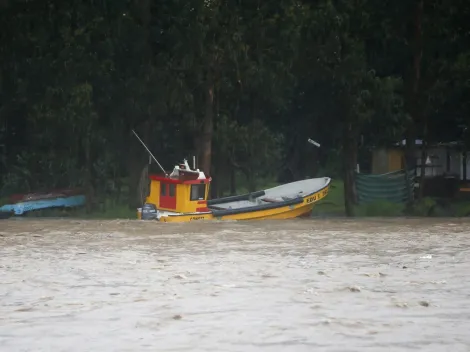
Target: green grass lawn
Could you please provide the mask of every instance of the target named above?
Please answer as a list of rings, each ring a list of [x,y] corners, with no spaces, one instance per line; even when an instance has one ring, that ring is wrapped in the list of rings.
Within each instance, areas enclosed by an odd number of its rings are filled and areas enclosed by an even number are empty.
[[[344,195],[344,184],[342,180],[332,180],[330,187],[329,194],[323,199],[317,203],[312,212],[312,216],[345,216]],[[386,201],[382,201],[355,207],[355,216],[360,217],[383,216],[400,216],[404,215],[404,211],[405,205],[392,203]]]
[[[344,197],[344,183],[340,180],[332,180],[330,186],[329,192],[327,196],[318,202],[313,209],[312,216],[345,216]]]
[[[405,204],[398,204],[382,201],[355,207],[355,214],[357,217],[392,216],[401,216],[405,215],[418,216],[428,216],[439,217],[443,216],[458,217],[470,216],[470,200],[448,201],[444,202],[429,198],[425,198],[416,204],[410,213],[405,214]],[[25,216],[30,217],[64,217],[94,219],[137,219],[137,209],[131,209],[125,204],[120,204],[107,200],[102,205],[101,209],[95,211],[90,214],[86,213],[84,206],[77,209],[46,209],[29,213]],[[336,217],[345,215],[344,198],[344,183],[340,180],[332,180],[330,186],[328,195],[317,203],[312,212],[312,217]],[[263,185],[256,188],[261,189],[277,186],[276,182],[264,180]],[[248,192],[247,188],[242,185],[237,189],[237,194],[242,194]]]

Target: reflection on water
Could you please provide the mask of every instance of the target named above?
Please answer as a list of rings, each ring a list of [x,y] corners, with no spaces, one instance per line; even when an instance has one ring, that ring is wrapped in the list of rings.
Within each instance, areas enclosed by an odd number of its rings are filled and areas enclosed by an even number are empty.
[[[18,220],[0,221],[0,351],[243,351],[365,351],[415,350],[432,351],[468,351],[470,344],[470,257],[470,222],[462,220],[352,220],[336,219],[332,221],[304,220],[269,222],[220,222],[176,224],[130,221]]]

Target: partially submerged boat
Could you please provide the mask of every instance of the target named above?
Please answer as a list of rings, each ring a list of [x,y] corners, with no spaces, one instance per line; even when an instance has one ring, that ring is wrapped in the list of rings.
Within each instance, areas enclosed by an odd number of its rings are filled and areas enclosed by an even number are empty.
[[[37,210],[45,209],[49,208],[66,207],[66,208],[77,207],[85,205],[86,198],[81,190],[73,189],[64,189],[52,191],[33,193],[13,195],[10,197],[8,203],[0,207],[0,213],[8,214],[21,215],[27,212]]]
[[[308,179],[289,183],[263,190],[246,194],[208,200],[209,190],[211,179],[198,169],[191,169],[186,160],[181,164],[175,166],[173,172],[169,175],[150,175],[150,188],[143,207],[138,209],[138,219],[156,219],[162,222],[186,222],[200,220],[229,220],[290,219],[310,214],[316,202],[327,196],[331,179],[327,177]]]

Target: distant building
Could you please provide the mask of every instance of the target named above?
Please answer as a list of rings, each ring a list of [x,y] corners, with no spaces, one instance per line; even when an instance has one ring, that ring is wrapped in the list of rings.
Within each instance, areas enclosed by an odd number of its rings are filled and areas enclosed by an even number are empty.
[[[424,161],[425,171],[425,177],[423,193],[424,196],[451,198],[458,195],[465,196],[470,196],[470,187],[468,184],[470,173],[470,161],[467,157],[467,152],[461,142],[448,142],[428,145],[426,149],[426,157]],[[372,175],[381,175],[391,173],[395,173],[401,170],[405,170],[405,153],[406,143],[404,140],[388,147],[372,148],[370,171]],[[415,151],[414,160],[408,161],[407,170],[412,173],[413,183],[413,187],[416,192],[419,188],[421,176],[422,156],[422,140],[415,141],[417,147]]]
[[[453,176],[462,181],[468,181],[470,174],[470,161],[467,157],[467,152],[459,142],[449,142],[447,143],[440,143],[429,145],[426,150],[425,171],[425,177],[448,176]],[[389,147],[376,148],[372,150],[372,161],[371,170],[372,174],[382,174],[405,169],[404,160],[406,141],[404,140]],[[416,168],[416,176],[421,177],[421,150],[422,140],[415,140],[417,147],[415,152]]]

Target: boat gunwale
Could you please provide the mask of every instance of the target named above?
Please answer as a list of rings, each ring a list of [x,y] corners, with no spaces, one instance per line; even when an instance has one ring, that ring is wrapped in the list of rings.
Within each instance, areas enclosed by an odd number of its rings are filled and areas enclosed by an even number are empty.
[[[221,210],[212,210],[211,208],[212,213],[215,217],[219,217],[229,215],[233,215],[243,213],[248,213],[258,211],[274,209],[284,207],[284,206],[295,205],[303,203],[305,198],[309,197],[328,188],[331,182],[331,177],[326,184],[326,185],[321,188],[303,196],[294,198],[288,200],[265,204],[256,205],[248,207],[244,207],[231,209]],[[257,191],[260,192],[265,192],[263,191]],[[209,209],[210,207],[208,203]]]
[[[266,195],[266,190],[272,189],[270,188],[268,189],[252,192],[239,195],[230,196],[208,200],[207,201],[207,205],[213,205],[226,203],[231,202],[244,200],[248,200],[251,198],[257,198]],[[322,190],[326,187],[330,185],[331,181],[331,178],[327,177],[322,177],[328,179],[328,181],[325,186],[305,196],[302,196],[301,198],[309,196],[317,192]],[[288,182],[287,184],[279,185],[281,186],[289,184]],[[295,182],[290,182],[292,183],[299,182],[297,181],[293,181]],[[272,187],[275,188],[280,186],[275,186],[277,187]]]
[[[251,198],[257,198],[266,194],[264,189],[260,191],[257,191],[240,195],[229,196],[221,198],[211,199],[213,200],[207,200],[207,204],[208,206],[213,205],[226,203],[236,201],[247,200]]]
[[[284,207],[284,206],[295,205],[302,203],[305,197],[297,197],[284,201],[279,201],[279,202],[263,204],[246,207],[237,208],[222,210],[212,210],[213,216],[217,217],[229,215],[233,215],[243,213],[248,213],[258,211],[267,210]]]

